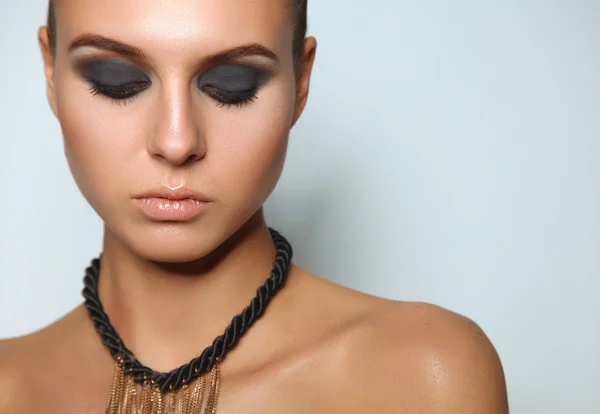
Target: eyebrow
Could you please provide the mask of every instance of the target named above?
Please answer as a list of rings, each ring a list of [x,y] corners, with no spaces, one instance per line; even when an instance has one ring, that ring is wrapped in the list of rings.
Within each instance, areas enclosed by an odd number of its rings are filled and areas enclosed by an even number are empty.
[[[75,39],[69,46],[69,52],[81,47],[91,47],[116,53],[129,58],[146,59],[145,53],[139,48],[102,36],[90,34],[83,34]],[[279,62],[276,54],[267,48],[257,43],[249,44],[235,47],[204,57],[201,62],[205,65],[212,65],[227,62],[244,57],[253,56],[260,56],[265,57],[277,63]]]

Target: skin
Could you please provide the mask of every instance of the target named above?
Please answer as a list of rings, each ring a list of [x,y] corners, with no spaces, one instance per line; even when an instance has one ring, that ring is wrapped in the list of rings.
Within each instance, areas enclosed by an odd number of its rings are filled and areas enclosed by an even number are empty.
[[[58,40],[56,57],[50,53],[46,28],[39,29],[39,41],[44,61],[48,101],[61,126],[68,163],[81,192],[105,223],[100,297],[114,327],[142,363],[164,372],[195,358],[251,300],[271,269],[274,252],[261,207],[278,181],[284,163],[289,131],[305,109],[317,40],[307,36],[297,71],[292,56],[292,29],[286,3],[280,0],[221,1],[195,0],[172,2],[139,0],[57,1]],[[502,414],[508,412],[504,376],[497,353],[481,329],[469,319],[433,305],[385,300],[339,286],[294,265],[284,288],[275,297],[264,314],[223,361],[218,413],[423,413]],[[31,335],[0,341],[0,412],[63,413],[103,413],[114,363],[101,343],[82,305],[55,323]],[[77,68],[83,58],[120,56],[91,46],[69,51],[69,44],[87,34],[109,37],[140,49],[146,57],[132,59],[148,73],[153,85],[125,104],[92,94]],[[223,107],[196,87],[206,57],[232,47],[258,43],[274,52],[278,62],[253,55],[237,61],[267,66],[272,75],[251,103],[238,107]],[[131,197],[157,185],[183,185],[209,195],[212,201],[202,216],[189,222],[157,222],[141,216]]]

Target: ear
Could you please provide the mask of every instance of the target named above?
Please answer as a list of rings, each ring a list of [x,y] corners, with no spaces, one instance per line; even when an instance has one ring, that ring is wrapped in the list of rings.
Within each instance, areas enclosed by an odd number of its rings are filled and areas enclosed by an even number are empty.
[[[304,48],[301,62],[299,62],[297,71],[296,82],[296,100],[293,119],[292,126],[297,122],[305,107],[308,97],[311,74],[316,53],[317,40],[312,36],[310,37],[306,37],[304,41]]]
[[[38,41],[43,60],[45,79],[46,77],[46,91],[47,99],[51,109],[55,115],[57,115],[56,106],[56,99],[54,91],[54,63],[55,59],[50,46],[50,41],[47,27],[43,26],[38,29]]]

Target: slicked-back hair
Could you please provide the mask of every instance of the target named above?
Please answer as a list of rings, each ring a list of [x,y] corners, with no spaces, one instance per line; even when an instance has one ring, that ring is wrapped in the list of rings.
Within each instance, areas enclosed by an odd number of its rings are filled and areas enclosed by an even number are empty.
[[[298,64],[302,58],[304,39],[306,35],[307,27],[307,0],[287,0],[292,2],[292,16],[294,24],[293,49],[294,61]],[[56,49],[57,28],[56,25],[56,19],[53,1],[49,0],[47,23],[50,50],[54,56]]]

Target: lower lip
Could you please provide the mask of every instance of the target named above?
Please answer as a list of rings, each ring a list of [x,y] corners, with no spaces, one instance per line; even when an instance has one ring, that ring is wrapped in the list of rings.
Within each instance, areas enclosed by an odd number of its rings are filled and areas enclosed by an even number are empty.
[[[166,221],[184,221],[193,219],[202,213],[208,204],[208,202],[203,202],[192,199],[186,199],[174,200],[163,198],[141,198],[136,200],[143,213],[148,217],[155,220]]]

